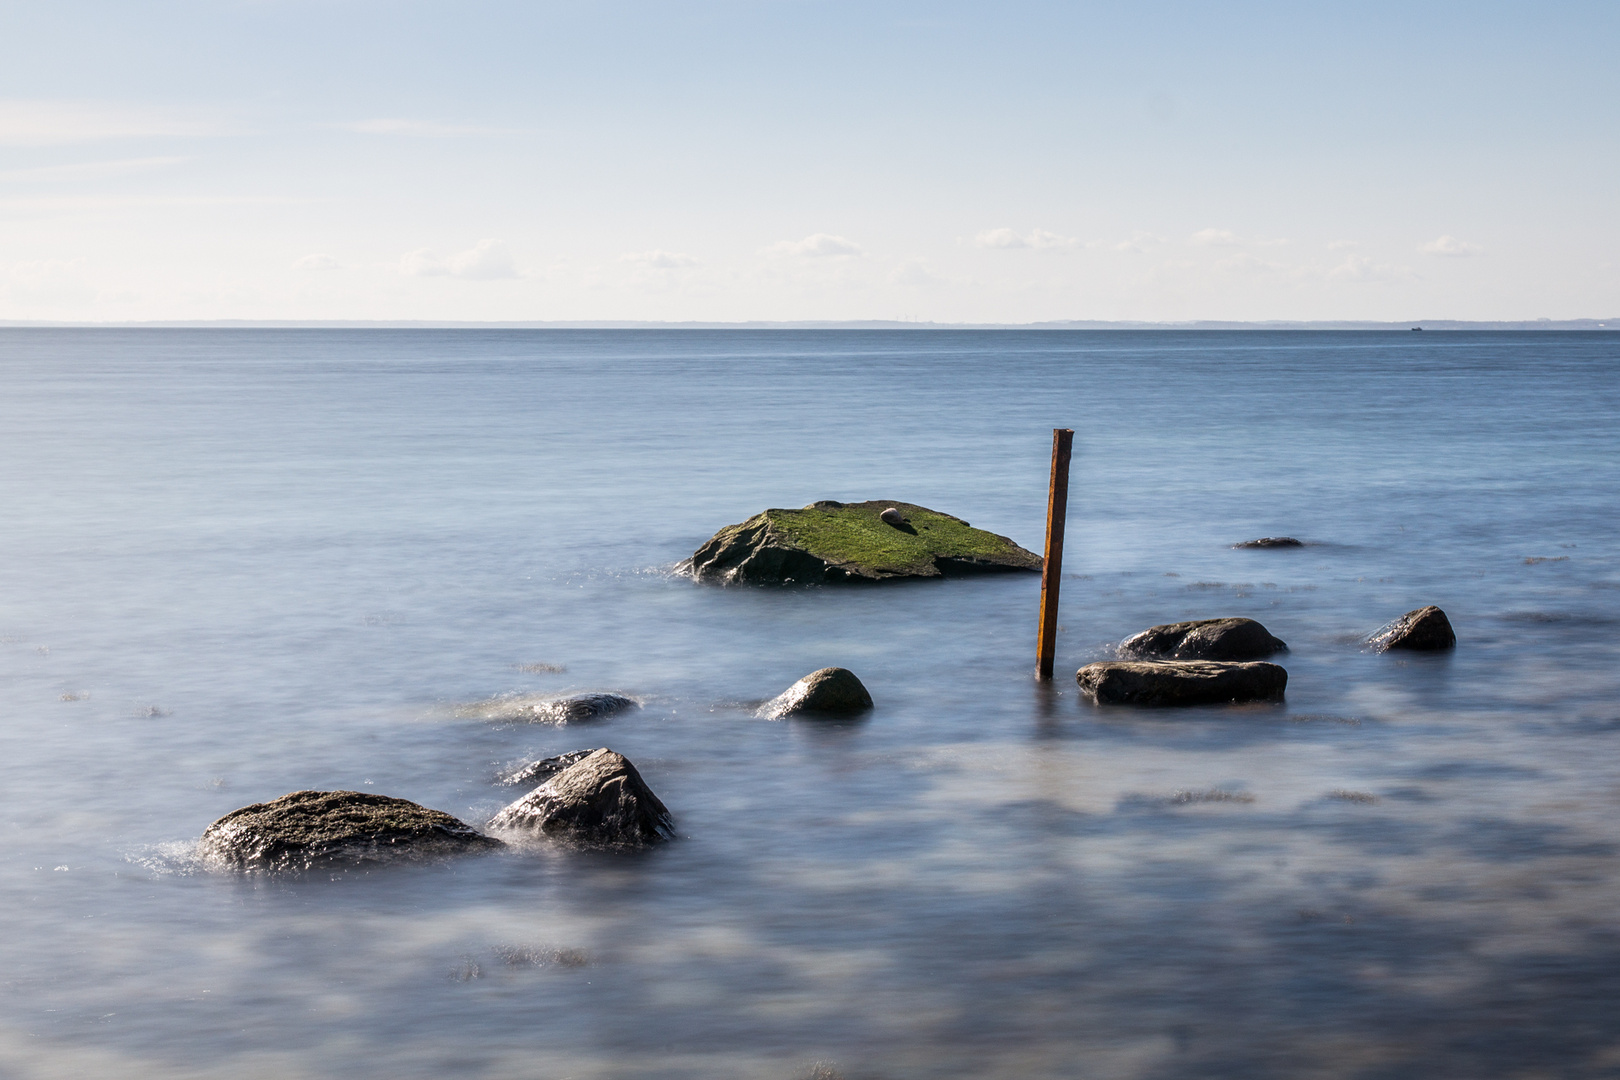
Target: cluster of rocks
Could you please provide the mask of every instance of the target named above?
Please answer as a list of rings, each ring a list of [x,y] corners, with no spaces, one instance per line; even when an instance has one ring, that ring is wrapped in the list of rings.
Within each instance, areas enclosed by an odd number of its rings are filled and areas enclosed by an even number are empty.
[[[401,799],[355,791],[300,791],[238,809],[210,824],[199,843],[199,854],[209,862],[238,869],[289,872],[431,858],[503,847],[508,843],[443,812]],[[504,783],[538,785],[491,817],[487,827],[511,836],[534,836],[595,848],[636,848],[674,838],[673,816],[627,757],[605,747],[573,751],[526,764],[504,778]],[[812,672],[760,707],[757,715],[773,719],[794,716],[850,716],[873,708],[871,696],[859,679],[847,669],[832,667]],[[635,700],[618,694],[592,693],[557,699],[532,710],[536,722],[564,725],[601,718],[637,706]]]
[[[717,534],[683,565],[696,579],[729,582],[828,582],[1041,569],[1042,559],[1003,536],[972,528],[966,521],[912,504],[878,501],[852,504],[824,501],[796,510],[769,510]],[[354,791],[298,791],[224,815],[205,830],[198,849],[210,862],[244,869],[300,871],[500,848],[508,843],[447,814],[401,799]],[[1252,618],[1220,618],[1154,626],[1121,642],[1118,659],[1085,665],[1077,674],[1079,686],[1099,703],[1162,706],[1282,699],[1288,680],[1286,669],[1266,659],[1289,648]],[[504,783],[537,785],[492,816],[487,827],[512,837],[534,836],[594,847],[634,849],[674,837],[673,816],[626,756],[599,746],[527,763],[504,778]],[[799,716],[849,717],[873,708],[871,694],[851,671],[831,666],[811,673],[759,707],[755,715],[771,719]],[[609,717],[640,706],[620,693],[590,693],[528,703],[505,717],[561,726]],[[1372,634],[1366,643],[1375,650],[1442,649],[1455,646],[1456,637],[1443,611],[1433,605],[1410,612]],[[1287,537],[1267,537],[1234,546],[1248,548],[1299,547],[1302,541]]]
[[[1099,703],[1166,706],[1281,700],[1289,678],[1284,667],[1264,659],[1289,648],[1256,620],[1245,618],[1220,618],[1154,626],[1123,641],[1118,648],[1120,659],[1089,664],[1077,671],[1077,681],[1083,691]],[[1443,610],[1431,605],[1412,611],[1381,628],[1364,641],[1375,650],[1436,650],[1455,647],[1456,636]]]

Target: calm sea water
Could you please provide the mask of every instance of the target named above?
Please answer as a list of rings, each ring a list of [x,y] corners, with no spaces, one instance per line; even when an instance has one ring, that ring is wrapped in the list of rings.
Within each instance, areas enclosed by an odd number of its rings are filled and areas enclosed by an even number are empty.
[[[1620,1069],[1620,335],[1427,333],[78,331],[0,330],[0,1001],[0,1075],[11,1077],[721,1078],[1617,1077]],[[480,823],[518,793],[493,782],[503,766],[601,744],[629,755],[678,818],[679,841],[639,855],[530,850],[357,873],[270,880],[202,871],[188,853],[207,823],[234,808],[303,788],[359,788],[412,799]],[[1058,679],[1045,690],[1031,680],[1038,581],[1026,576],[853,588],[699,587],[669,571],[713,531],[767,507],[876,497],[927,504],[1039,548],[1052,427],[1077,429]],[[1287,705],[1148,712],[1085,705],[1071,672],[1150,623],[1251,615],[1292,645]],[[878,707],[858,723],[760,721],[748,710],[809,670],[836,663],[861,675]],[[571,729],[493,722],[461,708],[492,697],[616,690],[643,698],[641,712]],[[1453,655],[1373,656],[1356,642],[1385,621],[1428,602],[1446,608],[1461,640]],[[1299,550],[1233,551],[1232,542],[1282,533],[1311,542]]]

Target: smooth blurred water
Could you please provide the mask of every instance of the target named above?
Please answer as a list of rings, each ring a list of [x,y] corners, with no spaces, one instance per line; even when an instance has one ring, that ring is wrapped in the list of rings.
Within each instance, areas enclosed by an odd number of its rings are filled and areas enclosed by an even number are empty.
[[[1620,334],[1377,333],[13,330],[0,331],[0,856],[0,1075],[11,1077],[745,1078],[844,1077],[1576,1077],[1620,1075],[1620,610]],[[679,841],[640,855],[537,850],[281,881],[201,872],[186,854],[206,824],[232,808],[302,788],[359,788],[409,798],[479,823],[519,793],[493,782],[504,765],[599,744],[625,752],[678,817]],[[1031,680],[1038,581],[1025,576],[840,588],[701,588],[668,572],[711,532],[766,507],[883,497],[931,505],[1039,549],[1052,426],[1077,429],[1058,681],[1045,690]],[[1087,706],[1071,672],[1150,623],[1241,613],[1290,642],[1287,705],[1150,712]],[[494,695],[590,689],[643,696],[641,712],[574,729],[501,724],[456,712]],[[760,721],[748,709],[814,667],[852,667],[878,702],[858,723]],[[1454,655],[1373,656],[1356,643],[1383,622],[1427,602],[1446,608],[1461,640]],[[1281,533],[1312,542],[1299,550],[1232,550],[1232,542]]]

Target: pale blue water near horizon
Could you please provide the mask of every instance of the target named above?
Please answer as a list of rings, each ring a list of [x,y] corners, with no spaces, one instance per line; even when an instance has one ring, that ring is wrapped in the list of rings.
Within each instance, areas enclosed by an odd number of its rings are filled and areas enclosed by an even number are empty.
[[[1070,1077],[1606,1077],[1620,1075],[1620,643],[1620,335],[1604,333],[6,330],[0,330],[0,742],[3,801],[0,1076],[517,1078]],[[531,849],[353,874],[267,879],[205,871],[187,853],[208,823],[233,808],[302,788],[359,788],[412,799],[480,824],[517,793],[494,782],[504,766],[600,744],[628,754],[676,815],[678,840],[642,855]],[[1044,690],[1031,679],[1038,581],[1027,575],[872,587],[757,589],[698,586],[670,571],[712,531],[769,506],[883,497],[931,505],[1038,548],[1052,427],[1077,429],[1058,679]],[[1291,645],[1285,705],[1150,712],[1085,705],[1072,671],[1150,623],[1231,614],[1255,616]],[[859,672],[878,706],[856,722],[758,721],[749,706],[828,663]],[[568,729],[489,721],[469,703],[574,690],[621,690],[644,700],[640,712]],[[1460,637],[1454,654],[1398,657],[1362,651],[1360,636],[1426,602],[1446,608]],[[1310,541],[1301,550],[1233,550],[1233,542],[1282,533]]]

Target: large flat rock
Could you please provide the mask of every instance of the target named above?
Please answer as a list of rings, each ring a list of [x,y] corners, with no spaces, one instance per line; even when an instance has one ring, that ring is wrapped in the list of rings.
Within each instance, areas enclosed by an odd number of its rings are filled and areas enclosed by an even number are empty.
[[[1282,699],[1288,675],[1282,666],[1266,662],[1156,661],[1119,660],[1088,664],[1077,672],[1077,681],[1083,691],[1102,704],[1128,704],[1144,706],[1177,706]]]
[[[247,869],[302,870],[331,865],[389,861],[403,857],[419,858],[501,846],[501,841],[485,835],[448,814],[405,800],[365,792],[304,790],[239,809],[215,821],[203,834],[199,851],[207,860]]]
[[[1006,537],[975,528],[958,518],[909,503],[878,500],[858,503],[817,502],[797,510],[769,509],[743,522],[722,529],[682,565],[697,580],[730,583],[810,583],[909,578],[937,578],[1001,572],[1039,572],[1044,560]],[[898,525],[882,519],[884,510],[897,509],[902,520]]]

